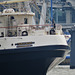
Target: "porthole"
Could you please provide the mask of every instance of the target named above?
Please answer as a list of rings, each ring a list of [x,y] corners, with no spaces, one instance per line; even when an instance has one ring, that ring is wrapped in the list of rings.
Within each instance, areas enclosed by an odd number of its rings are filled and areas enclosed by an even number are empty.
[[[13,44],[10,45],[13,46]]]

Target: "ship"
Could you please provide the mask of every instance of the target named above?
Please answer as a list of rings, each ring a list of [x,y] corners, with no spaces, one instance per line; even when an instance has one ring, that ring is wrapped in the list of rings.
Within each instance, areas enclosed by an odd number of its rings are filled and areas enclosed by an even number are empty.
[[[31,12],[15,12],[15,10],[11,8],[7,9],[4,9],[3,12],[0,13],[0,73],[3,75],[7,74],[8,75],[25,75],[23,74],[32,75],[47,75],[45,74],[58,64],[62,62],[66,57],[66,56],[70,51],[65,39],[65,38],[62,31],[62,26],[60,25],[56,25],[56,28],[52,27],[52,25],[32,25],[32,20],[34,15],[35,17],[35,13]]]

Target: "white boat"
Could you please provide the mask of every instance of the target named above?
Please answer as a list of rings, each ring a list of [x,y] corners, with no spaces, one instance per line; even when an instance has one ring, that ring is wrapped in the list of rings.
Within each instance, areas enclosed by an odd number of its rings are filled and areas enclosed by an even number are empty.
[[[16,12],[12,9],[5,9],[4,11],[0,13],[0,73],[3,75],[7,74],[8,75],[16,75],[29,74],[27,75],[31,74],[36,75],[34,74],[39,75],[44,75],[56,65],[60,63],[60,62],[64,60],[68,52],[69,52],[67,43],[66,42],[64,35],[62,33],[62,29],[60,25],[56,25],[56,29],[52,33],[50,26],[51,25],[41,25],[41,29],[39,25],[32,25],[32,18],[35,14],[31,12]],[[51,33],[50,32],[51,30]]]

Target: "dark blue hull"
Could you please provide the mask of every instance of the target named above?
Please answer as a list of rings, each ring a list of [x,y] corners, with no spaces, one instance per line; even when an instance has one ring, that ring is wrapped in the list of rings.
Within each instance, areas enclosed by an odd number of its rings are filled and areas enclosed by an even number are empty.
[[[50,66],[50,64],[53,68],[57,63],[58,61],[59,63],[59,59],[56,63],[55,60],[56,58],[60,57],[60,58],[64,56],[65,52],[68,52],[68,46],[59,45],[59,46],[57,45],[55,46],[46,46],[36,47],[24,48],[10,49],[4,50],[0,50],[0,74],[2,75],[6,75],[4,74],[9,75],[46,75],[46,73],[48,69]],[[54,61],[55,63],[52,65],[51,65]]]

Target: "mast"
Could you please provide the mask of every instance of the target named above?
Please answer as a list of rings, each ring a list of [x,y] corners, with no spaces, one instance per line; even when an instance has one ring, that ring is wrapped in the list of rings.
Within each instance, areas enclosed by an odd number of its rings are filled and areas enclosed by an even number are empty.
[[[53,16],[52,5],[52,0],[51,1],[51,23],[52,25]]]

